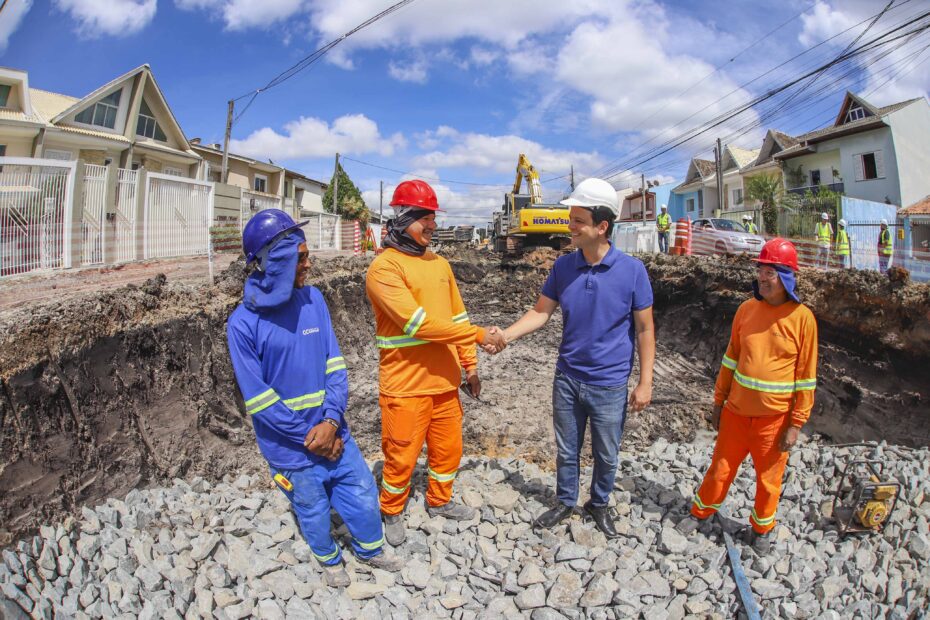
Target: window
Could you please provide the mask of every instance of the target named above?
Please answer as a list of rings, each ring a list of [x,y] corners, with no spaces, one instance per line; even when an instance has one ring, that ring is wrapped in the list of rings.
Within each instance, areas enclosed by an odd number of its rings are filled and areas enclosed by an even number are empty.
[[[185,176],[183,172],[180,168],[170,167],[165,167],[162,172],[167,175],[177,176],[181,177]]]
[[[291,197],[290,190],[290,185],[291,185],[290,181],[286,180],[285,179],[284,191],[284,195],[287,197]]]
[[[75,116],[75,121],[86,124],[99,126],[114,129],[122,90],[117,90],[100,100],[95,105],[85,109]]]
[[[695,208],[695,200],[692,198],[690,198],[686,200],[686,208],[687,212],[693,212]]]
[[[11,91],[11,86],[4,84],[0,84],[0,107],[6,107],[8,103],[9,96]]]
[[[733,190],[733,205],[741,205],[743,202],[743,192],[742,188],[738,188]]]
[[[268,179],[267,176],[259,174],[254,174],[253,189],[256,191],[265,193],[267,190]]]
[[[882,151],[873,151],[875,152],[853,155],[854,160],[856,181],[860,181],[877,179],[885,177],[885,171]]]
[[[6,154],[6,145],[0,145],[0,157],[5,156]]]
[[[153,114],[146,101],[143,99],[138,116],[136,133],[140,136],[164,142],[168,142],[166,136],[158,124]]]
[[[810,186],[819,186],[821,183],[821,177],[820,170],[810,170]]]
[[[214,182],[218,183],[222,181],[222,166],[216,166],[208,162],[207,167],[207,181]]]
[[[866,117],[865,110],[861,107],[853,107],[848,110],[846,115],[845,122],[850,122],[864,118]]]

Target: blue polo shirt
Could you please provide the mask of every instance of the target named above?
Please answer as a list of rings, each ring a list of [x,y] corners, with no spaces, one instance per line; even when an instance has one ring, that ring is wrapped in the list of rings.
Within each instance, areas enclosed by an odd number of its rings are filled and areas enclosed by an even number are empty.
[[[631,371],[635,350],[635,327],[632,312],[649,308],[653,303],[653,294],[648,275],[642,262],[614,248],[612,244],[609,251],[598,265],[587,264],[581,249],[557,259],[542,289],[542,294],[561,305],[563,317],[563,332],[557,365],[559,371],[583,383],[599,386],[612,386],[626,384]]]

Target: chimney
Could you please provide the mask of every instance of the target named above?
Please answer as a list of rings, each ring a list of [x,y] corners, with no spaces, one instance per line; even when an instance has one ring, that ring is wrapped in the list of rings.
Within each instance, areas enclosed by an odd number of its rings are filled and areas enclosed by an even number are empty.
[[[197,137],[190,139],[190,144],[195,145],[200,145],[201,141],[201,138]]]

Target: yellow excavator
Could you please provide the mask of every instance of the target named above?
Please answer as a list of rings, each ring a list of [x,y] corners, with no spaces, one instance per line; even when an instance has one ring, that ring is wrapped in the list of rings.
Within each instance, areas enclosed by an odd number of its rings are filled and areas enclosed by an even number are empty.
[[[493,216],[494,250],[501,252],[519,252],[528,247],[541,246],[563,249],[570,244],[569,228],[569,208],[559,204],[543,204],[539,175],[524,153],[520,154],[517,165],[515,181],[512,192],[505,194],[503,208]],[[520,194],[522,182],[525,177],[528,193]]]

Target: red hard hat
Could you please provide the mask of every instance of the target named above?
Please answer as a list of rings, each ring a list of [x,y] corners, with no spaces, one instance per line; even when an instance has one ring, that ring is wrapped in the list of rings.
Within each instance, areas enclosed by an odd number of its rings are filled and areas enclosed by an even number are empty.
[[[796,271],[799,269],[797,252],[793,243],[786,239],[775,237],[764,244],[758,257],[755,261],[761,264],[769,264],[786,266]]]
[[[410,180],[400,183],[395,189],[389,206],[396,207],[406,206],[435,211],[439,210],[436,194],[429,184],[421,180]]]

